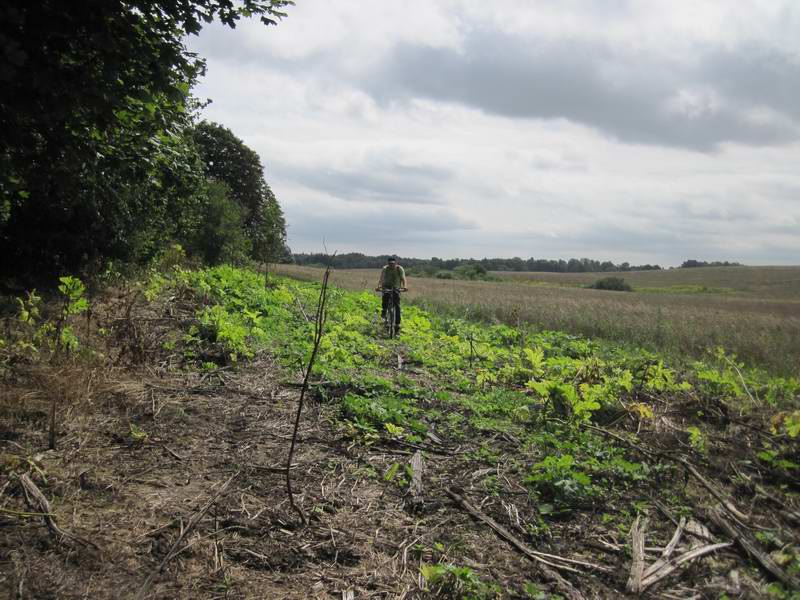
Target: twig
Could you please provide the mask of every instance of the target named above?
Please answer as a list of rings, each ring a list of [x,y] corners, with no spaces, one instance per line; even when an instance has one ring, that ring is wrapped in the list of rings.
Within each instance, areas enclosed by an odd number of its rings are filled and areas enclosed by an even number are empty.
[[[644,578],[641,583],[641,592],[672,573],[682,564],[696,559],[720,549],[732,546],[731,542],[726,542],[697,547],[667,561],[660,568]]]
[[[752,403],[760,405],[761,403],[759,399],[758,402],[750,391],[744,378],[743,375],[737,365],[729,357],[723,356],[725,361],[732,366],[737,373],[742,383],[744,389]]]
[[[682,457],[674,459],[683,464],[690,473],[718,500],[731,515],[743,522],[748,522],[748,517],[738,510],[729,499],[724,496],[705,479],[688,460]]]
[[[723,531],[737,543],[750,557],[754,559],[767,571],[791,589],[796,589],[800,588],[800,578],[790,574],[785,571],[766,554],[759,549],[757,544],[747,532],[743,531],[736,525],[725,518],[719,507],[714,507],[709,512],[709,517],[713,523]]]
[[[559,564],[543,559],[538,552],[532,550],[490,517],[471,505],[468,501],[451,489],[447,489],[446,494],[475,518],[489,526],[500,537],[512,545],[530,559],[538,564],[542,573],[556,588],[562,594],[570,600],[584,600],[584,596],[569,582],[560,575],[556,570],[563,570],[577,573],[581,573],[576,569],[567,565]],[[582,563],[591,566],[595,566],[588,563]]]
[[[151,572],[140,589],[136,596],[136,600],[142,600],[146,595],[153,580],[157,574],[162,571],[164,567],[169,561],[180,553],[184,548],[176,551],[177,548],[193,529],[219,497],[225,492],[230,485],[238,476],[240,472],[237,471],[225,482],[201,508],[201,509],[192,516],[186,526],[182,528],[182,531],[156,569]]]
[[[744,523],[748,521],[748,517],[738,510],[733,503],[707,481],[687,459],[681,456],[676,457],[666,453],[647,449],[618,435],[603,428],[589,424],[585,424],[586,427],[597,431],[615,439],[644,454],[653,457],[660,457],[680,463],[719,501],[730,514],[739,520]]]
[[[94,543],[62,530],[58,527],[53,516],[49,502],[36,485],[27,474],[22,474],[18,478],[23,489],[27,504],[33,509],[32,513],[38,513],[42,518],[50,533],[54,536],[59,536],[99,550],[99,547]]]
[[[301,508],[295,504],[291,481],[291,469],[305,396],[308,389],[309,380],[323,334],[326,317],[327,292],[330,273],[330,265],[324,271],[315,317],[315,327],[312,351],[304,375],[295,420],[286,466],[286,485],[289,502],[291,506],[299,516],[303,525],[308,524],[305,515]]]
[[[174,451],[165,444],[161,445],[169,454],[175,458],[180,461],[184,461],[184,457],[181,456]]]
[[[297,296],[293,296],[299,308],[302,315],[306,322],[310,324],[311,320],[308,316],[302,304]]]

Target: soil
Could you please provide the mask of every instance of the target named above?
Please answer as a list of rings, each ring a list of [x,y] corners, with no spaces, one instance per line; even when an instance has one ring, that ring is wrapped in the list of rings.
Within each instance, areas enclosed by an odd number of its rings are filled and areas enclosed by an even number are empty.
[[[614,598],[623,594],[632,567],[628,534],[609,527],[602,518],[613,506],[591,506],[552,522],[550,534],[531,542],[529,524],[540,518],[524,487],[507,475],[504,460],[491,469],[467,457],[475,444],[431,438],[420,444],[387,440],[358,443],[337,418],[336,406],[316,395],[310,398],[302,417],[292,476],[295,500],[308,523],[304,525],[287,500],[285,466],[300,389],[264,355],[238,368],[176,374],[146,352],[147,344],[139,344],[139,361],[114,367],[75,365],[37,370],[32,366],[4,384],[0,417],[0,592],[11,598],[337,598],[425,598],[434,595],[420,572],[421,564],[452,563],[471,568],[484,581],[494,582],[507,598],[524,598],[523,584],[530,581],[544,591],[562,592],[542,564],[529,558],[454,500],[450,490],[532,549],[587,563],[561,575],[586,598]],[[764,575],[733,545],[692,563],[645,592],[649,598],[760,597]],[[678,519],[666,509],[651,515],[644,562],[653,563],[671,537]],[[27,502],[17,479],[26,472],[49,500],[53,517],[66,536],[51,532]],[[410,477],[406,469],[417,450],[423,450],[422,488],[413,495],[400,481]],[[514,456],[517,440],[498,434],[492,442],[500,455]],[[49,406],[56,398],[56,449],[48,450]],[[709,494],[687,478],[684,482],[697,499],[708,500]],[[768,514],[771,508],[754,502],[741,508]],[[440,597],[466,597],[455,588],[440,591]],[[686,535],[680,551],[697,544],[698,537]],[[649,441],[657,448],[660,433],[654,430]]]

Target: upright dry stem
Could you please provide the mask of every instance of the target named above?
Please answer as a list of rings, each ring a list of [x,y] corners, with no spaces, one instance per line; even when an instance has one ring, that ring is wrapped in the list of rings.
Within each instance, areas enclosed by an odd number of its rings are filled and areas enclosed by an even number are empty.
[[[312,351],[305,371],[299,399],[297,409],[292,437],[286,465],[286,482],[288,498],[291,506],[298,514],[303,524],[307,522],[304,512],[294,501],[291,479],[291,472],[293,457],[296,445],[300,420],[304,404],[305,395],[307,391],[309,380],[323,334],[326,315],[327,291],[330,272],[330,266],[324,271],[315,317],[315,325]]]

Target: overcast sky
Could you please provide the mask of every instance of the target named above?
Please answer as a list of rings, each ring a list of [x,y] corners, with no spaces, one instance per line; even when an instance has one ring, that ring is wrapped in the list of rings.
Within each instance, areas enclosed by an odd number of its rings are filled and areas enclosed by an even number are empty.
[[[207,59],[208,72],[195,94],[213,100],[203,115],[230,128],[261,156],[267,178],[286,213],[290,246],[295,252],[330,250],[423,257],[581,257],[674,265],[688,258],[741,261],[750,264],[800,264],[800,1],[690,0],[412,0],[299,0],[276,28],[245,21],[232,31],[215,24],[189,40],[189,47]]]

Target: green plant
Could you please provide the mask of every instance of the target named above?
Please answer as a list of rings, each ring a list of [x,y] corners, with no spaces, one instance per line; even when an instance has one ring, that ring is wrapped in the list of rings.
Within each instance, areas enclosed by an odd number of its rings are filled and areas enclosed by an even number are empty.
[[[577,501],[588,499],[595,495],[596,491],[592,484],[590,476],[576,466],[574,457],[570,454],[564,454],[560,456],[547,456],[542,460],[532,465],[530,474],[524,480],[539,493],[542,497],[565,505],[569,505]]]
[[[706,453],[707,449],[706,437],[698,427],[694,426],[690,426],[686,428],[689,435],[689,442],[693,449],[702,454]]]
[[[473,570],[468,567],[462,567],[451,564],[427,564],[420,566],[420,572],[427,584],[428,591],[439,597],[463,600],[484,600],[497,597],[499,590],[498,585],[483,582]]]

